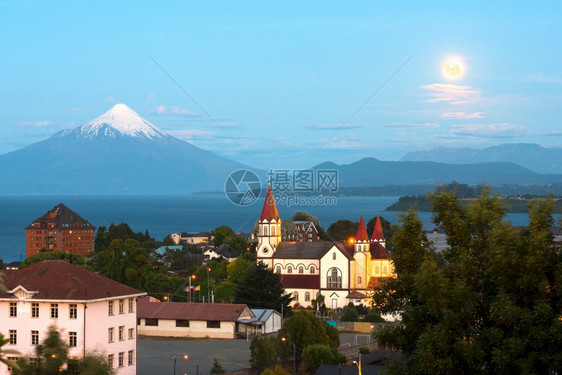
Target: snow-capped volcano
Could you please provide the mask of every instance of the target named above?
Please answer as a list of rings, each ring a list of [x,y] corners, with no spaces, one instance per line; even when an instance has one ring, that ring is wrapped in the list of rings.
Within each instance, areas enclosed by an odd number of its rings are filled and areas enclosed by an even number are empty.
[[[117,104],[108,111],[77,129],[76,136],[92,137],[101,135],[111,137],[119,135],[134,137],[145,137],[150,139],[159,138],[164,139],[165,135],[161,130],[124,104]]]

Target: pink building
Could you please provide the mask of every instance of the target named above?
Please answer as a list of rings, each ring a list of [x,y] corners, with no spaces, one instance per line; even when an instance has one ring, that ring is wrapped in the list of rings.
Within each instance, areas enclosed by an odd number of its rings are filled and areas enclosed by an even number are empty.
[[[136,374],[136,299],[145,293],[61,260],[46,260],[22,270],[12,271],[5,271],[4,283],[8,292],[0,293],[0,330],[11,342],[5,347],[19,351],[21,356],[28,355],[34,357],[34,347],[44,339],[49,326],[55,325],[70,347],[69,355],[78,357],[91,352],[102,353],[106,356],[119,375]],[[9,369],[0,363],[0,374],[10,374]]]

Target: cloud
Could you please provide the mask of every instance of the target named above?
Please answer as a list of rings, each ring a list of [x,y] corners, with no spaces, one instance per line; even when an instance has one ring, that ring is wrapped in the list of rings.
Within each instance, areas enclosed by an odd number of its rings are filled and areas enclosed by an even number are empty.
[[[450,113],[445,113],[441,115],[441,117],[448,118],[463,119],[467,119],[484,118],[482,112],[475,112],[471,113],[461,112],[448,112]]]
[[[150,103],[153,102],[156,95],[155,92],[150,92],[147,97],[146,101]]]
[[[164,105],[160,105],[153,110],[153,113],[160,115],[174,115],[178,116],[195,117],[199,116],[199,114],[177,106],[167,107]]]
[[[507,123],[499,123],[497,124],[474,124],[452,125],[450,131],[451,135],[458,136],[466,136],[488,138],[510,138],[529,135],[527,129],[521,126]]]
[[[411,123],[389,123],[391,124],[386,124],[382,127],[389,128],[438,128],[441,126],[440,125],[436,123],[425,123],[421,124]]]
[[[451,104],[465,104],[473,102],[480,99],[481,95],[480,91],[470,86],[464,86],[449,84],[434,83],[434,84],[421,86],[422,89],[431,91],[430,95],[432,98],[425,101],[430,103],[437,102],[448,102]]]
[[[307,129],[314,130],[348,130],[360,128],[366,127],[363,125],[354,125],[346,124],[343,128],[341,123],[337,123],[335,124],[313,124],[306,126]]]
[[[38,128],[51,126],[53,123],[50,121],[24,121],[26,122],[21,122],[17,123],[17,126],[24,127],[36,127]]]

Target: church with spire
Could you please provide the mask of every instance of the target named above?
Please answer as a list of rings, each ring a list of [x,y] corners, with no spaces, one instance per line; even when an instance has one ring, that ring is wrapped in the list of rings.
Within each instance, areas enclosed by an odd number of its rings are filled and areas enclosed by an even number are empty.
[[[263,263],[280,275],[285,292],[293,297],[292,306],[310,307],[319,294],[323,295],[326,306],[333,309],[345,307],[348,303],[370,305],[373,288],[383,279],[395,276],[392,262],[389,258],[380,219],[378,215],[373,233],[369,238],[363,217],[361,214],[358,230],[353,242],[338,242],[324,241],[304,242],[282,241],[281,228],[281,220],[275,202],[273,193],[269,185],[257,229],[257,261]]]

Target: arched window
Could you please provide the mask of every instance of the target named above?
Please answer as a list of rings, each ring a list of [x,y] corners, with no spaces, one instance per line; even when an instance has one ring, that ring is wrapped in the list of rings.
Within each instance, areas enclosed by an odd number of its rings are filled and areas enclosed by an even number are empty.
[[[333,256],[333,260],[336,260],[336,254],[334,251]]]
[[[361,276],[358,276],[358,281],[357,279],[358,284],[361,284],[362,283],[362,279]]]
[[[341,289],[342,286],[341,281],[341,272],[338,268],[332,267],[334,268],[329,269],[327,275],[327,288],[336,289]]]
[[[305,301],[310,301],[310,292],[306,291],[308,292],[305,292]]]
[[[310,268],[310,273],[313,274],[315,273],[315,268],[316,267],[312,266]]]
[[[266,236],[268,235],[268,230],[267,226],[264,226],[263,229],[263,235]]]
[[[294,291],[296,292],[293,292],[293,300],[297,302],[298,302],[299,298],[299,296],[298,292]]]
[[[279,274],[281,274],[281,268],[282,267],[278,266],[277,265],[276,270],[275,272]]]
[[[299,274],[300,274],[304,273],[304,269],[301,265],[299,268]]]
[[[292,273],[292,268],[293,267],[289,266],[287,268],[287,273],[290,274]]]
[[[272,226],[271,228],[271,232],[272,236],[275,236],[275,226]]]
[[[383,269],[383,274],[387,274],[388,273],[388,269],[387,266],[384,266]]]
[[[375,268],[375,274],[379,274],[379,268],[377,265]]]

